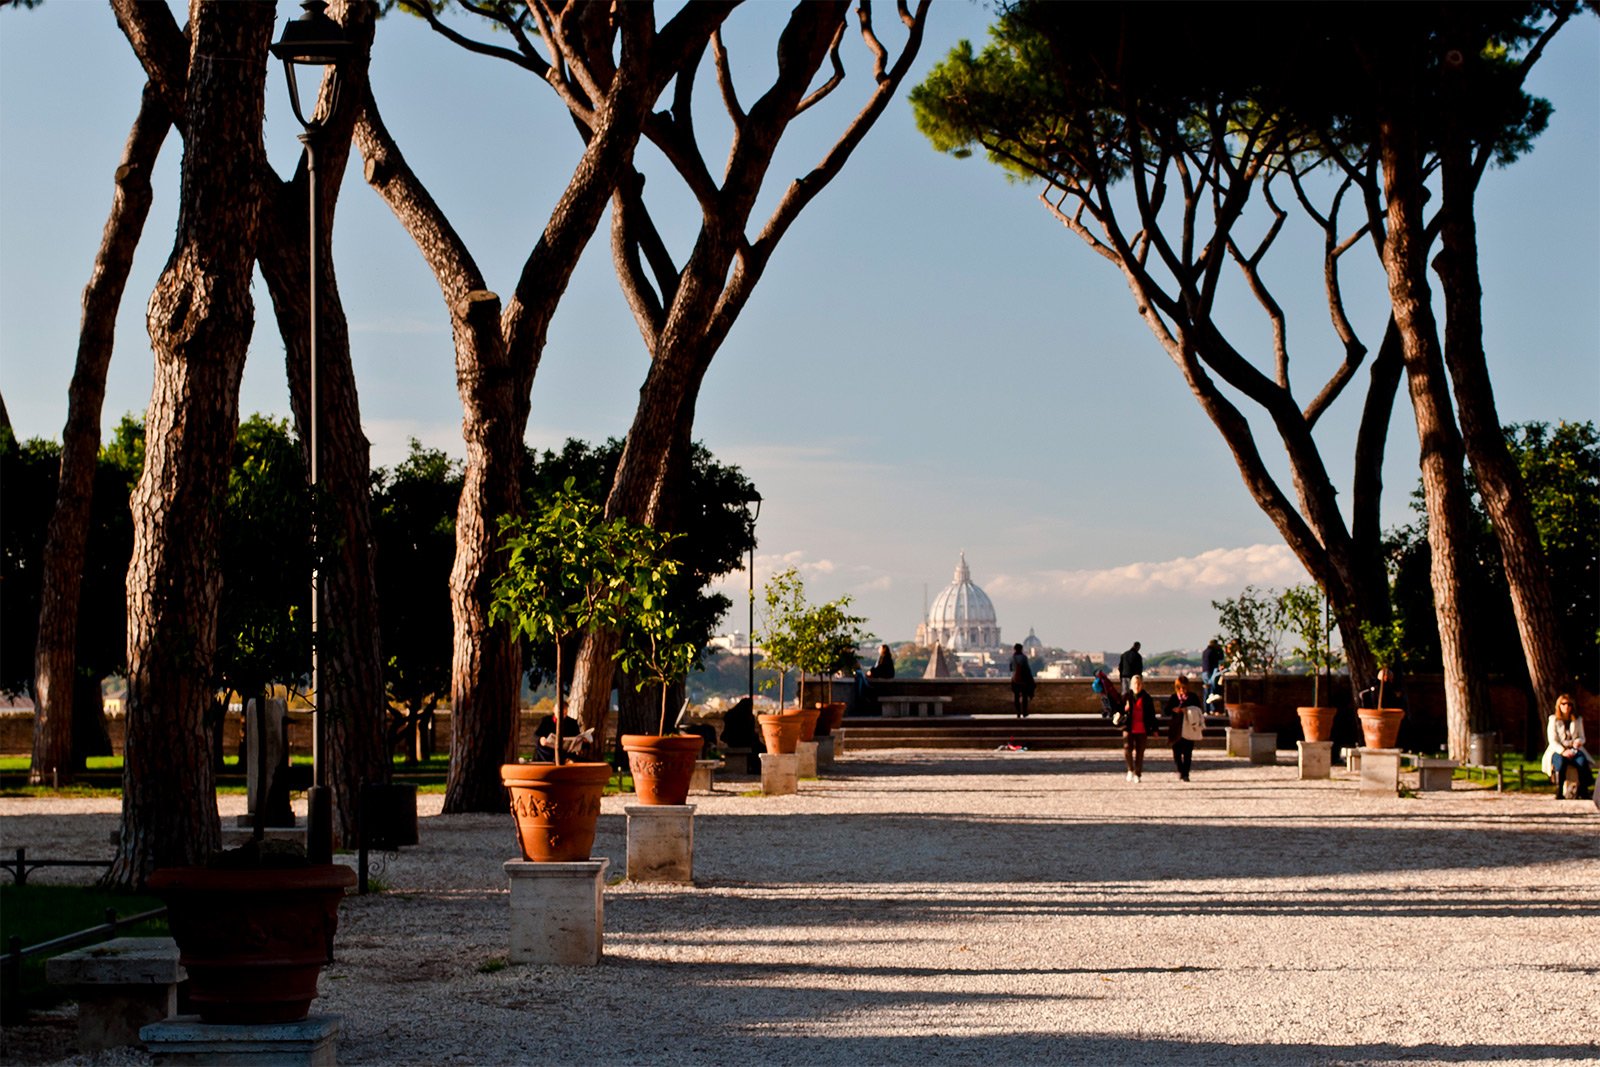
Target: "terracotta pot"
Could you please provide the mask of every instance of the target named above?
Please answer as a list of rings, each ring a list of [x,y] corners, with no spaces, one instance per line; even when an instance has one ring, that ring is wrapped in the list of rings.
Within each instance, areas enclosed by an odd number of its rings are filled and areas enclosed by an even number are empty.
[[[1331,742],[1336,710],[1332,707],[1310,706],[1301,706],[1296,708],[1305,740],[1309,742]]]
[[[847,707],[846,702],[828,702],[820,705],[821,712],[815,732],[815,736],[827,736],[841,726]]]
[[[815,704],[810,707],[798,709],[798,717],[800,721],[800,728],[799,741],[814,742],[816,730],[821,714],[821,704]]]
[[[604,789],[613,772],[609,764],[601,762],[569,762],[558,766],[552,763],[508,764],[501,767],[502,782],[510,792],[510,809],[516,822],[520,847],[525,860],[540,862],[575,862],[589,859]]]
[[[621,746],[627,754],[638,802],[647,805],[682,805],[686,803],[693,773],[703,745],[703,737],[693,734],[661,735],[642,735],[628,734],[621,737]]]
[[[1392,749],[1396,747],[1400,725],[1405,713],[1402,708],[1380,708],[1376,709],[1357,709],[1362,729],[1365,747],[1369,748]]]
[[[292,1022],[305,1018],[316,995],[319,972],[331,959],[338,907],[346,889],[356,883],[356,871],[340,864],[293,868],[228,870],[191,867],[154,870],[148,888],[167,902],[169,930],[180,948],[180,962],[188,972],[189,1001],[204,1022],[248,1024]]]
[[[1230,703],[1225,705],[1229,718],[1229,726],[1238,729],[1253,728],[1259,726],[1264,730],[1270,718],[1270,710],[1263,704],[1248,702]]]
[[[764,713],[757,716],[763,732],[763,738],[768,752],[779,754],[794,754],[800,737],[801,718],[791,711],[779,714]]]

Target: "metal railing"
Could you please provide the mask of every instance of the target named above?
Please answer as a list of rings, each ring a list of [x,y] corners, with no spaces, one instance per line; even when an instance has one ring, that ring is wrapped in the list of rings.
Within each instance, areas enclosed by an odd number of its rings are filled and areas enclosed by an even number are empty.
[[[103,924],[75,932],[27,947],[22,946],[20,937],[13,935],[7,939],[7,951],[0,958],[0,989],[3,993],[5,1015],[10,1016],[21,995],[21,974],[23,962],[29,958],[59,953],[115,937],[120,930],[165,917],[167,913],[167,907],[161,907],[120,919],[113,907],[105,910]],[[99,861],[76,861],[79,864],[91,864]],[[75,861],[57,861],[57,865],[71,863]]]
[[[27,875],[33,870],[46,867],[92,867],[109,868],[113,861],[109,860],[54,860],[50,859],[28,860],[26,856],[26,848],[20,847],[15,850],[15,860],[0,860],[0,868],[10,872],[16,885],[27,885]]]

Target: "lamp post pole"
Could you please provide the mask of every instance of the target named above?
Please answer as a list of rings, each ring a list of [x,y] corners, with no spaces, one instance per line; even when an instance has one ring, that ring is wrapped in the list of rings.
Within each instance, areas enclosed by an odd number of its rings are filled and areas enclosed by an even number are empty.
[[[284,63],[292,111],[304,130],[298,139],[305,146],[308,179],[309,347],[308,407],[307,430],[309,483],[312,509],[311,630],[311,689],[313,700],[313,785],[308,794],[307,853],[311,863],[331,863],[333,847],[333,809],[326,762],[326,722],[321,705],[319,633],[319,546],[317,530],[318,444],[318,349],[319,333],[318,220],[319,206],[316,177],[316,149],[323,126],[314,117],[308,121],[301,108],[295,66],[334,68],[330,82],[334,101],[338,92],[337,63],[351,51],[341,26],[325,14],[326,0],[304,0],[302,16],[286,25],[281,38],[270,49]]]
[[[755,525],[758,518],[762,499],[759,493],[752,490],[750,495],[744,502],[750,518],[750,538],[747,570],[748,586],[747,658],[748,666],[748,696],[751,714],[755,713],[754,704],[755,691],[754,680],[754,569]]]

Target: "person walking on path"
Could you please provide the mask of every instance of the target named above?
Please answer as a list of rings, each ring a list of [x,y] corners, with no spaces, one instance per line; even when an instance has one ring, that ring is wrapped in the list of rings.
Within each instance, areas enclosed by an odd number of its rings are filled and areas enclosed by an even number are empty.
[[[1180,781],[1189,781],[1197,732],[1203,732],[1203,722],[1197,696],[1191,692],[1186,677],[1181,675],[1174,681],[1174,692],[1165,709],[1169,717],[1168,734],[1176,770]]]
[[[1130,679],[1143,674],[1143,663],[1140,651],[1141,645],[1140,641],[1135,641],[1130,648],[1120,656],[1118,668],[1119,678],[1125,689],[1128,685]]]
[[[1203,708],[1208,711],[1221,712],[1221,707],[1212,708],[1213,704],[1220,704],[1219,679],[1224,659],[1224,653],[1219,638],[1213,637],[1203,651],[1201,664],[1202,668],[1201,678],[1204,688]]]
[[[1564,693],[1558,697],[1555,711],[1547,725],[1548,746],[1542,758],[1543,769],[1555,785],[1555,800],[1564,800],[1564,782],[1567,766],[1576,767],[1579,778],[1579,798],[1587,798],[1593,783],[1593,762],[1585,749],[1586,739],[1582,717],[1575,714],[1572,696]]]
[[[1120,725],[1122,731],[1124,755],[1128,782],[1141,782],[1144,756],[1149,734],[1156,728],[1157,705],[1149,693],[1143,689],[1141,674],[1133,674],[1130,679]]]
[[[1024,652],[1022,644],[1014,644],[1014,650],[1010,661],[1011,673],[1011,686],[1014,703],[1014,710],[1018,718],[1027,718],[1029,711],[1029,704],[1035,692],[1035,680],[1028,658]]]

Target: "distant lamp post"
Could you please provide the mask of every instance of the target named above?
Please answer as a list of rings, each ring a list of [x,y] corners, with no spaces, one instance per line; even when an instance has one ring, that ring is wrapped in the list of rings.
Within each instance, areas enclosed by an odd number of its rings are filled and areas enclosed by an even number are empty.
[[[747,570],[749,588],[748,599],[747,660],[748,658],[748,695],[752,715],[755,711],[754,704],[755,691],[754,680],[754,570],[755,525],[758,518],[762,500],[761,495],[752,487],[748,495],[741,501],[749,517],[750,533],[749,560]]]
[[[352,47],[339,24],[327,16],[325,0],[304,0],[302,16],[286,24],[280,39],[269,48],[284,63],[291,107],[304,132],[298,137],[306,151],[309,198],[309,387],[308,436],[309,478],[313,511],[312,542],[311,613],[313,720],[313,786],[308,795],[307,852],[312,863],[327,863],[332,861],[332,796],[327,781],[325,750],[326,723],[320,707],[318,557],[315,510],[318,481],[318,258],[316,154],[323,127],[314,115],[309,121],[302,110],[296,67],[315,67],[319,79],[333,67],[332,90],[336,97],[338,87],[337,64],[351,53]]]

